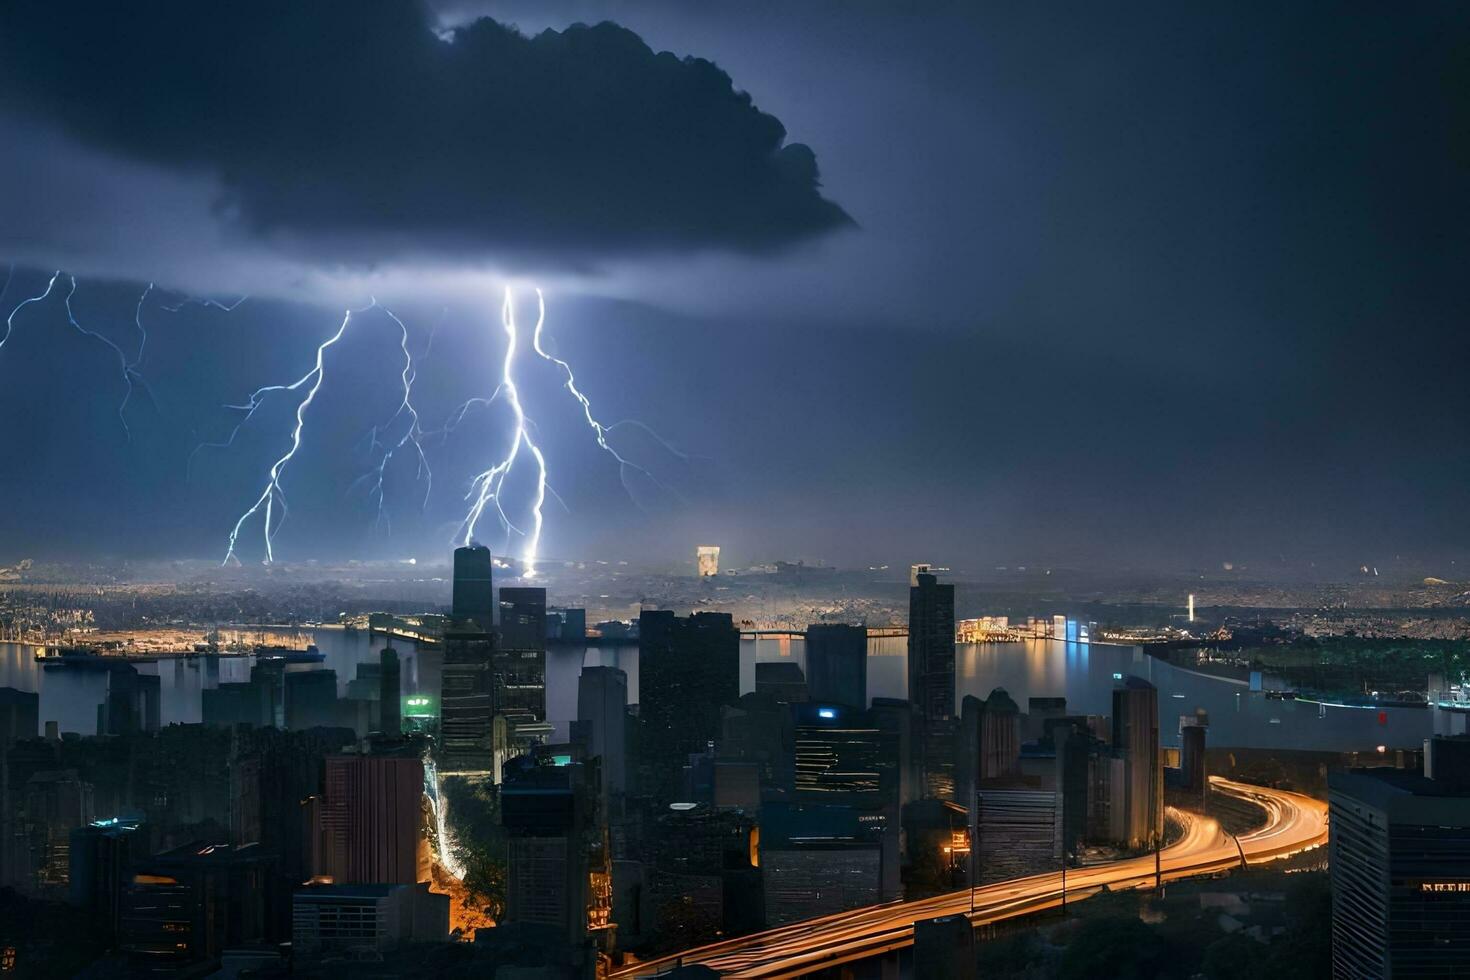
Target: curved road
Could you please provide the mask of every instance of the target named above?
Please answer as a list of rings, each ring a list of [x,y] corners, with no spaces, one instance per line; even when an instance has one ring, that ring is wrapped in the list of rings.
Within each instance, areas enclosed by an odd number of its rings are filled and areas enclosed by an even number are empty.
[[[682,954],[629,966],[612,972],[613,979],[646,976],[678,965],[703,964],[733,978],[787,978],[869,957],[911,945],[914,921],[952,914],[967,914],[974,925],[984,924],[1053,907],[1061,902],[1061,874],[1055,872],[976,888],[973,894],[961,891],[914,901],[867,907],[805,921],[687,951]],[[1210,777],[1215,790],[1250,800],[1265,809],[1267,822],[1256,831],[1236,838],[1224,832],[1214,819],[1170,808],[1171,816],[1185,828],[1181,837],[1161,852],[1159,864],[1164,881],[1222,872],[1246,862],[1253,866],[1326,844],[1328,835],[1326,804],[1307,796]],[[1155,878],[1155,856],[1149,855],[1068,871],[1066,886],[1067,899],[1087,898],[1106,887],[1115,890],[1151,886]]]

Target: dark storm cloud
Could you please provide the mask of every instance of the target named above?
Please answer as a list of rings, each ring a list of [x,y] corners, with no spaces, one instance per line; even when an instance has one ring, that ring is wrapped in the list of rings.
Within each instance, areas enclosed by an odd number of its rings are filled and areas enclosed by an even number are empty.
[[[268,240],[308,239],[315,257],[378,258],[386,251],[531,249],[590,258],[684,248],[767,250],[850,222],[841,208],[821,196],[814,153],[803,144],[785,143],[786,131],[710,61],[655,53],[634,33],[610,23],[527,36],[485,17],[440,33],[427,10],[413,2],[300,3],[290,0],[204,5],[191,0],[101,5],[86,9],[37,0],[0,6],[0,103],[56,124],[98,148],[177,171],[213,176],[224,187],[223,214]]]

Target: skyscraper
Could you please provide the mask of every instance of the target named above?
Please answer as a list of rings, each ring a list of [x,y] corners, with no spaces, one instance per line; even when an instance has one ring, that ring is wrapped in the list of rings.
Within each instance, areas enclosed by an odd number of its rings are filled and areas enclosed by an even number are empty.
[[[454,556],[452,617],[461,623],[472,622],[482,631],[487,632],[493,630],[495,602],[492,579],[493,563],[489,548],[482,545],[468,545],[455,549]]]
[[[546,589],[536,587],[506,587],[499,590],[500,624],[493,666],[496,712],[527,711],[540,721],[546,718]]]
[[[437,765],[440,772],[490,774],[493,770],[493,744],[494,690],[492,674],[493,635],[483,631],[449,631],[444,634],[444,658],[441,676],[440,733]]]
[[[379,708],[380,730],[383,734],[393,737],[400,735],[402,726],[401,683],[401,666],[396,650],[390,646],[384,648],[379,655],[381,664]]]
[[[739,634],[729,613],[700,612],[683,619],[668,611],[644,610],[640,615],[639,667],[640,671],[640,716],[643,732],[644,757],[652,771],[654,794],[667,797],[676,791],[687,755],[704,752],[721,733],[721,707],[735,703],[739,696]]]
[[[1111,831],[1115,840],[1128,846],[1153,848],[1162,836],[1164,825],[1162,758],[1159,742],[1157,691],[1151,683],[1130,674],[1113,692],[1112,745],[1115,763],[1112,792]]]
[[[1435,779],[1395,768],[1361,769],[1329,774],[1333,976],[1350,980],[1373,978],[1463,976],[1470,959],[1470,789],[1434,764]]]
[[[39,695],[34,692],[25,692],[11,687],[0,687],[0,750],[15,740],[37,738],[39,721]]]
[[[867,708],[867,632],[865,627],[840,624],[814,624],[807,627],[805,644],[807,682],[810,699],[862,709]]]
[[[605,799],[626,792],[626,743],[628,682],[626,673],[619,668],[607,666],[589,666],[582,669],[578,684],[577,721],[585,726],[589,756],[600,758],[601,782]]]
[[[611,921],[611,869],[606,827],[598,802],[596,763],[549,764],[532,756],[521,756],[507,765],[501,796],[501,818],[509,839],[505,923],[536,923],[560,928],[566,942],[583,949],[588,938],[607,937]]]
[[[940,584],[926,566],[915,566],[911,576],[908,647],[909,698],[913,706],[916,735],[914,748],[916,776],[923,795],[948,798],[953,794],[953,757],[955,694],[954,588],[952,584]]]
[[[323,802],[317,812],[322,866],[314,870],[340,883],[412,884],[418,881],[418,854],[420,807],[424,777],[423,764],[417,756],[334,755],[325,758]]]

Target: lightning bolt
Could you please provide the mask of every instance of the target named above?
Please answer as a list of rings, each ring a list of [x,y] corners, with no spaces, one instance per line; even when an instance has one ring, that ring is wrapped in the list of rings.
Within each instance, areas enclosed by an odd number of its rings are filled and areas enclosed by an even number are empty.
[[[544,455],[531,436],[514,377],[514,365],[518,335],[511,289],[506,287],[501,311],[502,325],[507,337],[507,345],[500,384],[487,402],[503,394],[511,408],[514,425],[510,447],[504,458],[474,478],[465,499],[473,501],[460,529],[459,539],[467,546],[474,538],[477,525],[487,506],[493,502],[502,525],[510,532],[514,531],[525,537],[521,555],[523,576],[529,578],[535,575],[535,564],[543,522],[542,510],[547,493],[547,475]],[[528,534],[511,523],[502,506],[501,491],[523,447],[532,457],[537,468],[536,488],[531,507],[531,528]]]
[[[272,526],[273,512],[279,501],[283,522],[287,513],[285,495],[280,482],[283,472],[300,447],[307,410],[320,389],[324,375],[324,363],[326,350],[341,340],[354,314],[364,312],[368,307],[361,310],[347,310],[336,332],[317,347],[314,367],[290,385],[262,387],[252,394],[250,404],[228,407],[247,410],[247,415],[230,435],[229,443],[258,408],[265,394],[275,391],[295,391],[307,385],[307,394],[297,405],[296,420],[288,450],[271,466],[265,486],[253,504],[240,516],[230,534],[227,551],[222,566],[233,560],[238,562],[235,552],[239,535],[246,522],[263,509],[263,535],[267,564],[273,563],[273,539],[280,526],[279,522]]]
[[[17,305],[8,316],[6,322],[6,329],[4,337],[0,337],[0,350],[4,347],[13,333],[13,321],[15,317],[25,306],[40,302],[46,299],[50,294],[61,274],[58,270],[49,280],[44,292],[24,300]],[[6,288],[8,290],[10,280],[7,277]]]
[[[131,442],[132,434],[126,419],[126,410],[135,391],[135,380],[156,403],[151,390],[137,369],[135,362],[131,362],[120,346],[101,334],[83,327],[78,322],[72,309],[71,301],[77,289],[77,283],[75,277],[68,276],[70,287],[64,298],[64,306],[69,324],[78,332],[103,344],[117,356],[120,370],[126,389],[123,399],[118,407],[117,413],[127,439]],[[62,274],[59,270],[53,277],[52,284]],[[52,286],[48,285],[48,294]]]
[[[542,358],[557,365],[566,377],[563,385],[581,406],[587,423],[594,433],[598,446],[607,453],[618,463],[620,479],[630,499],[637,503],[628,484],[627,474],[630,470],[643,476],[656,486],[676,497],[681,496],[657,478],[644,467],[622,456],[607,440],[608,431],[620,425],[635,425],[647,433],[672,453],[683,458],[683,454],[678,452],[660,436],[643,423],[625,420],[606,427],[594,417],[589,399],[576,385],[573,371],[568,362],[547,352],[542,345],[542,338],[545,321],[545,303],[542,291],[538,288],[536,292],[538,303],[538,317],[533,334],[533,349]]]
[[[412,391],[416,375],[413,357],[409,349],[409,337],[407,327],[393,312],[384,307],[379,307],[400,329],[400,347],[403,357],[403,366],[401,374],[402,397],[392,417],[381,427],[375,426],[371,432],[372,448],[376,449],[379,445],[377,438],[379,432],[394,425],[406,415],[409,424],[400,439],[384,452],[375,468],[358,481],[357,486],[372,480],[367,494],[376,500],[377,508],[376,526],[387,525],[391,534],[391,522],[387,519],[384,498],[384,482],[386,469],[394,454],[411,444],[417,457],[418,469],[417,478],[426,484],[420,509],[426,509],[432,489],[432,471],[422,445],[423,433],[420,424],[420,416],[412,401]]]

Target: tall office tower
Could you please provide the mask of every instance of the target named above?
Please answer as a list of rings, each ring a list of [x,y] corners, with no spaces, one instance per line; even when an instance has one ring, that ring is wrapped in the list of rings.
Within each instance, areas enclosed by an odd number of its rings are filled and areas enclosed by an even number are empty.
[[[527,587],[505,587],[500,590],[500,625],[496,650],[492,663],[495,683],[496,711],[524,711],[543,721],[546,716],[546,593],[545,588]]]
[[[973,809],[980,776],[981,744],[981,731],[985,702],[972,695],[965,695],[962,700],[955,742],[955,766],[954,770],[955,802],[969,810]]]
[[[721,709],[739,698],[739,634],[729,613],[700,612],[683,619],[668,611],[644,610],[640,615],[640,637],[639,644],[641,744],[653,783],[648,789],[656,796],[667,800],[676,793],[688,755],[704,753],[721,732]]]
[[[69,882],[70,835],[72,831],[90,824],[93,819],[93,785],[79,778],[77,771],[68,769],[37,772],[28,779],[23,790],[26,834],[29,846],[29,868],[33,876],[27,884],[43,892],[64,892]]]
[[[469,545],[455,549],[453,564],[452,618],[464,625],[472,621],[482,632],[490,632],[494,627],[493,561],[488,547],[480,545]]]
[[[1012,779],[1020,775],[1020,714],[1018,706],[1004,688],[995,688],[985,701],[981,720],[979,766],[978,776],[982,784],[988,781]]]
[[[788,660],[779,661],[759,662],[755,664],[755,688],[757,693],[767,693],[780,703],[791,704],[806,702],[809,697],[807,683],[800,665]]]
[[[548,764],[532,756],[521,756],[507,765],[501,791],[501,820],[509,838],[505,923],[537,923],[560,928],[566,942],[593,957],[586,940],[594,938],[611,942],[611,868],[606,826],[599,804],[597,763]]]
[[[846,805],[860,813],[859,821],[870,835],[880,839],[883,847],[881,888],[882,900],[899,897],[899,851],[901,820],[898,745],[896,734],[881,727],[871,712],[816,701],[792,706],[795,728],[795,800],[800,803]]]
[[[1131,674],[1113,691],[1112,748],[1116,764],[1113,771],[1122,779],[1115,779],[1112,791],[1112,832],[1116,841],[1130,847],[1153,847],[1162,837],[1164,825],[1162,762],[1159,739],[1157,692],[1153,685]]]
[[[315,872],[339,883],[368,884],[412,884],[420,880],[418,854],[422,794],[424,790],[423,762],[415,755],[338,755],[325,758],[323,796],[317,811],[317,836],[321,865]]]
[[[840,624],[812,624],[807,627],[805,644],[807,684],[811,700],[840,704],[859,709],[867,709],[867,632],[865,627]]]
[[[1332,888],[1332,938],[1333,976],[1347,979],[1463,976],[1470,959],[1470,786],[1454,778],[1428,778],[1410,771],[1382,767],[1329,774],[1330,830],[1329,866]]]
[[[495,712],[492,666],[494,643],[492,634],[482,631],[450,631],[444,633],[444,657],[441,675],[440,713],[440,733],[436,766],[441,773],[479,774],[487,775],[493,772],[493,720]]]
[[[165,973],[195,961],[218,960],[223,950],[285,939],[287,935],[270,931],[271,918],[267,910],[267,882],[273,858],[254,844],[236,848],[226,842],[197,841],[150,857],[136,865],[127,879],[120,903],[119,945],[140,972]]]
[[[4,749],[12,742],[22,739],[37,738],[39,725],[39,695],[34,692],[26,692],[8,687],[0,687],[0,749]]]
[[[699,577],[712,577],[718,575],[718,569],[720,550],[719,546],[697,545],[696,556],[698,573]]]
[[[380,654],[379,730],[384,734],[393,737],[400,736],[402,727],[401,680],[401,666],[397,652],[392,646],[384,648]]]
[[[585,727],[589,756],[600,758],[600,778],[604,798],[610,801],[626,792],[626,745],[628,681],[626,673],[619,668],[607,666],[583,667],[578,683],[577,721]]]
[[[971,850],[972,883],[979,885],[1033,876],[1057,869],[1062,855],[1057,829],[1057,793],[1015,786],[1001,787],[986,787],[978,789],[969,817]]]
[[[921,794],[948,799],[953,793],[953,752],[956,679],[955,673],[954,588],[952,584],[940,584],[925,566],[916,566],[911,575],[909,614],[908,657],[909,698],[913,706],[916,731],[914,748],[916,773]]]
[[[142,674],[133,665],[126,663],[108,664],[106,696],[97,709],[98,734],[120,735],[160,730],[161,677]]]
[[[1205,763],[1206,727],[1198,724],[1182,725],[1180,730],[1181,746],[1180,756],[1181,766],[1181,788],[1202,800],[1207,784]]]
[[[329,727],[337,724],[337,676],[335,670],[311,670],[285,674],[285,719],[287,729],[302,730],[315,727]]]
[[[70,833],[70,865],[69,904],[89,912],[108,938],[115,936],[118,926],[119,902],[132,865],[147,857],[146,832],[140,833],[138,821],[110,819],[95,821]]]
[[[1069,861],[1075,860],[1083,844],[1089,840],[1106,838],[1108,831],[1109,752],[1106,745],[1081,724],[1053,727],[1057,769],[1056,779],[1058,842],[1062,853]]]
[[[742,695],[734,705],[722,707],[721,732],[718,747],[718,759],[723,762],[755,766],[762,799],[787,800],[794,791],[794,770],[795,742],[793,716],[789,707],[768,694],[751,692]]]
[[[911,703],[904,699],[873,697],[871,710],[873,719],[878,726],[894,734],[897,742],[899,757],[899,788],[901,805],[906,805],[920,798],[918,782],[915,776],[913,742],[914,730],[913,715]]]
[[[883,845],[862,823],[860,812],[849,806],[770,803],[762,808],[759,841],[759,852],[767,925],[774,926],[882,902]]]
[[[212,689],[204,689],[201,693],[202,723],[206,725],[228,727],[245,724],[255,727],[266,727],[274,724],[272,688],[267,684],[256,681],[234,683],[225,682]]]

